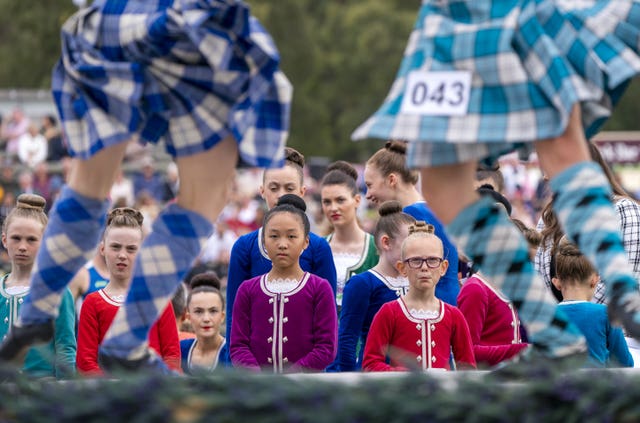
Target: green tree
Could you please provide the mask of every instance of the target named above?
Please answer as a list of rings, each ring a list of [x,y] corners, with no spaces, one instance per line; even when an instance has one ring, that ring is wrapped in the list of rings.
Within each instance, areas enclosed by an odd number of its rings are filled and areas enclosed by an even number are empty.
[[[0,59],[2,64],[0,68],[0,88],[46,88],[50,85],[51,71],[59,55],[60,49],[60,30],[62,23],[77,9],[70,0],[0,0]]]
[[[386,95],[402,56],[403,49],[415,18],[416,5],[398,1],[373,0],[361,1],[345,1],[281,0],[277,2],[265,0],[253,2],[255,12],[272,34],[282,55],[282,67],[294,85],[290,144],[309,156],[318,155],[360,161],[380,145],[380,141],[355,143],[350,141],[350,133],[379,106]]]
[[[292,107],[290,144],[309,156],[326,156],[332,159],[364,161],[371,152],[380,147],[382,141],[372,140],[355,143],[349,140],[352,131],[377,109],[387,94],[399,65],[407,39],[412,29],[418,8],[418,3],[401,0],[249,0],[253,12],[271,33],[282,56],[282,67],[294,86],[294,98]],[[59,36],[61,24],[77,9],[70,0],[0,0],[0,88],[46,88],[50,86],[51,70],[59,56],[60,48]],[[640,95],[640,82],[634,81],[605,128],[611,130],[640,130],[640,125],[636,104]]]

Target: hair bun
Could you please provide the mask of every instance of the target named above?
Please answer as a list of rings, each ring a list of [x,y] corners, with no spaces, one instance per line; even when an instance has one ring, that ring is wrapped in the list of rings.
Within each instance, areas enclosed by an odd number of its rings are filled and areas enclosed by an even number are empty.
[[[285,161],[293,163],[297,165],[301,168],[304,168],[305,164],[305,157],[299,152],[293,148],[289,147],[285,147],[284,153],[285,157]]]
[[[340,160],[330,164],[327,168],[327,173],[333,171],[338,171],[343,173],[355,180],[359,179],[358,178],[358,173],[356,169],[352,165],[345,161]]]
[[[382,203],[378,210],[378,213],[380,217],[392,215],[393,214],[402,212],[402,207],[401,203],[395,200],[389,200]]]
[[[306,212],[306,203],[301,197],[294,194],[283,194],[278,200],[276,206],[286,205],[290,205],[299,209],[304,212]]]
[[[495,202],[502,204],[505,208],[509,216],[511,215],[512,211],[512,207],[508,199],[504,196],[495,190],[491,184],[484,184],[476,190],[479,195],[484,196],[492,197]]]
[[[218,276],[215,272],[211,271],[206,271],[208,272],[200,273],[191,278],[189,285],[192,290],[198,287],[212,287],[219,290],[221,289],[221,282]]]
[[[435,230],[435,229],[434,225],[430,224],[428,224],[424,221],[415,221],[417,222],[413,225],[409,226],[409,229],[408,234],[410,235],[416,233],[434,234]]]
[[[406,155],[408,142],[403,140],[390,140],[386,142],[385,147],[388,150],[402,155]]]
[[[136,209],[128,207],[118,207],[120,208],[115,208],[111,210],[108,214],[107,219],[107,227],[113,220],[113,219],[119,216],[124,216],[133,218],[141,227],[142,223],[143,225],[144,217],[140,211]]]
[[[23,193],[18,196],[16,202],[16,207],[24,209],[31,209],[39,211],[44,211],[46,204],[46,200],[41,196],[34,194],[29,194]]]
[[[565,256],[578,257],[583,255],[579,248],[574,244],[570,242],[564,235],[560,240],[557,247],[556,252],[558,254]]]

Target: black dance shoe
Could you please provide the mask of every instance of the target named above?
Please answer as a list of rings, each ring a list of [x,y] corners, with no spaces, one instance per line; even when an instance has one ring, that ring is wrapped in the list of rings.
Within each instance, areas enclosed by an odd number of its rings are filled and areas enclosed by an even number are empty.
[[[640,340],[640,293],[637,289],[630,292],[622,292],[616,288],[620,285],[614,285],[611,294],[610,300],[607,306],[608,314],[611,324],[623,327],[627,336]]]
[[[21,326],[12,326],[7,336],[0,346],[0,361],[11,362],[22,359],[28,348],[35,345],[46,343],[52,340],[54,335],[54,324],[52,321]]]
[[[98,357],[98,364],[105,372],[116,374],[120,373],[141,372],[150,372],[158,374],[167,374],[165,375],[175,374],[175,372],[169,369],[165,363],[155,354],[151,352],[147,352],[144,356],[138,359],[128,359],[106,354],[99,350]]]

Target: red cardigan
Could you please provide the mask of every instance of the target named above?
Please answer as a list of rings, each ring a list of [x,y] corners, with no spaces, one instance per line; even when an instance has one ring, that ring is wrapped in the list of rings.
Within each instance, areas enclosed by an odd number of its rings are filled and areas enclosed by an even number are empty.
[[[111,299],[102,289],[88,295],[83,302],[79,318],[76,365],[81,374],[100,375],[104,374],[98,364],[98,349],[119,308],[123,303]],[[151,328],[148,338],[149,346],[159,354],[170,369],[180,371],[181,366],[180,359],[180,347],[177,327],[171,302]]]
[[[511,358],[527,347],[528,344],[522,342],[520,334],[520,321],[515,309],[509,300],[491,286],[476,273],[463,284],[458,297],[458,307],[467,320],[474,349],[475,357],[477,362],[493,366],[504,360]]]
[[[363,371],[404,371],[412,369],[426,369],[438,368],[450,370],[450,354],[452,350],[457,367],[461,369],[474,369],[476,366],[468,328],[464,318],[457,308],[440,301],[441,306],[439,315],[432,319],[417,319],[410,314],[402,298],[385,303],[374,317],[364,349]],[[391,363],[385,363],[388,356]]]

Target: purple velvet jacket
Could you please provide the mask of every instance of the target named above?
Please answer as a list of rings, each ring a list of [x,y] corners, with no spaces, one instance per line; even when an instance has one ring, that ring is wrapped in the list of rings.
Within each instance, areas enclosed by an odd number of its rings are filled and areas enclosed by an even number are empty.
[[[337,350],[337,314],[333,291],[328,281],[310,273],[305,273],[299,285],[292,291],[281,294],[270,292],[266,286],[266,275],[258,276],[241,283],[233,307],[233,318],[230,345],[231,362],[234,366],[277,373],[309,371],[321,371],[334,361]]]

